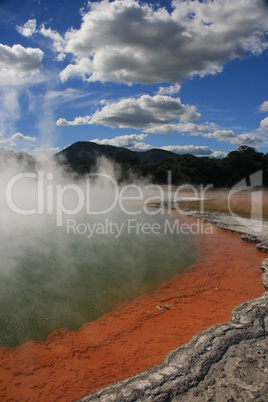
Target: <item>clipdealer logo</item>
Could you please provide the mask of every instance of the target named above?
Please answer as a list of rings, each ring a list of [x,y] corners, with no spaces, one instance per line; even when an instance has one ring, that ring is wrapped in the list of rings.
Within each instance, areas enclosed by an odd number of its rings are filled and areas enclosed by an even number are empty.
[[[202,201],[205,197],[206,192],[211,186],[197,188],[191,185],[183,185],[176,188],[172,187],[171,172],[168,172],[168,185],[164,187],[159,185],[151,184],[145,186],[141,186],[134,184],[130,184],[119,186],[115,179],[111,176],[105,173],[91,173],[83,182],[64,184],[58,183],[53,173],[46,173],[40,170],[36,173],[20,173],[14,176],[8,181],[5,194],[6,202],[10,210],[15,213],[22,216],[43,215],[50,215],[55,216],[57,226],[63,226],[63,222],[64,218],[77,216],[81,213],[90,216],[102,216],[111,213],[116,207],[124,214],[130,216],[135,216],[144,213],[150,216],[161,214],[171,214],[173,209],[180,211],[179,203],[175,201],[180,198],[180,194],[187,190],[192,192],[194,196],[200,198],[202,207]],[[20,205],[20,200],[15,195],[17,187],[21,186],[23,192],[29,183],[34,183],[34,194],[36,201],[34,206]],[[109,204],[102,208],[96,208],[96,206],[92,201],[92,197],[96,189],[101,182],[107,191]],[[138,204],[140,207],[133,210],[132,204]],[[74,200],[72,204],[68,205],[70,198]]]

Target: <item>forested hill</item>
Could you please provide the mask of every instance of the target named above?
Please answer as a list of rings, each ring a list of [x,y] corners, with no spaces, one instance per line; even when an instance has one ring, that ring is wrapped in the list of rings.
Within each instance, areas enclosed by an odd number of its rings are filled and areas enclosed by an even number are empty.
[[[239,181],[244,178],[248,180],[250,175],[260,170],[263,170],[263,184],[268,186],[268,154],[259,153],[253,148],[245,146],[241,146],[236,150],[229,153],[225,158],[219,159],[204,157],[196,157],[192,155],[179,155],[168,151],[157,149],[153,149],[143,152],[136,152],[123,148],[106,145],[101,145],[91,142],[76,142],[54,156],[59,163],[67,164],[72,170],[81,175],[94,171],[97,158],[104,156],[121,166],[121,180],[127,180],[133,177],[133,173],[138,177],[150,177],[153,182],[163,184],[167,183],[167,172],[172,171],[172,183],[176,185],[184,183],[201,184],[212,184],[216,187],[231,187]]]
[[[105,156],[110,159],[119,163],[127,163],[131,165],[140,163],[145,164],[162,161],[169,158],[173,159],[177,159],[178,155],[171,152],[159,149],[153,149],[143,152],[136,152],[125,148],[108,145],[100,145],[93,142],[76,142],[55,155],[58,160],[64,160],[73,167],[85,162],[93,161],[100,156]]]

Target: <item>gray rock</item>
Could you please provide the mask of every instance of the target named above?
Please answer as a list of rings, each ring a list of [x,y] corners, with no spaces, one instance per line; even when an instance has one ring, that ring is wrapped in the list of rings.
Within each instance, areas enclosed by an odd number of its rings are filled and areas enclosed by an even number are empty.
[[[252,243],[258,243],[258,240],[256,235],[248,234],[242,234],[241,237],[241,239],[247,242]]]
[[[262,274],[262,281],[264,286],[267,291],[268,289],[268,272],[266,272]]]
[[[260,271],[264,273],[264,272],[268,272],[268,257],[267,259],[263,260],[260,267]]]
[[[114,384],[79,400],[81,402],[99,401],[103,402],[166,401],[194,401],[198,402],[211,401],[267,401],[268,389],[268,365],[266,359],[268,355],[268,293],[266,292],[262,297],[245,303],[234,309],[229,322],[215,326],[194,336],[190,342],[183,346],[170,352],[162,363],[133,377]]]
[[[263,337],[256,340],[245,340],[236,345],[231,346],[221,360],[211,366],[204,380],[198,386],[194,387],[187,392],[180,396],[179,402],[194,402],[213,401],[217,402],[236,401],[267,401],[268,389],[267,375],[268,377],[267,365],[268,341],[267,337]],[[178,401],[176,397],[173,401]]]
[[[258,250],[263,252],[268,253],[268,242],[267,240],[262,242],[258,244],[256,245],[258,246],[256,246]]]

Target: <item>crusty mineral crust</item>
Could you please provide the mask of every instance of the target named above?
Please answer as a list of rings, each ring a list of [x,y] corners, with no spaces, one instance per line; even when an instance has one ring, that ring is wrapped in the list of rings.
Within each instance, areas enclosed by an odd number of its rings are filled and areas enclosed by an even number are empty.
[[[268,222],[266,221],[257,220],[240,218],[241,217],[235,217],[227,213],[222,213],[207,211],[184,210],[184,213],[189,216],[192,216],[217,225],[218,228],[234,233],[239,234],[242,239],[251,243],[255,243],[258,250],[263,252],[268,253]]]

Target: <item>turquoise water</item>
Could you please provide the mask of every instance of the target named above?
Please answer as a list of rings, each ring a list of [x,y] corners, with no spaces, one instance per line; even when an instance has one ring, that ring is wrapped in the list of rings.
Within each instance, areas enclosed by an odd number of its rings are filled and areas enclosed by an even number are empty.
[[[158,223],[161,229],[159,234],[132,233],[127,232],[127,219],[119,214],[115,220],[126,225],[118,239],[112,234],[96,234],[89,238],[85,235],[71,232],[67,234],[66,227],[58,228],[46,218],[38,223],[25,225],[16,223],[16,230],[1,233],[0,250],[1,254],[0,285],[0,345],[17,346],[30,339],[45,340],[49,333],[58,328],[66,328],[74,330],[112,310],[114,306],[120,302],[133,299],[142,294],[153,291],[162,283],[179,274],[196,260],[196,255],[192,248],[188,236],[168,233],[164,233],[164,229],[166,216],[146,216],[146,223]],[[144,216],[139,216],[139,222],[143,222]]]

